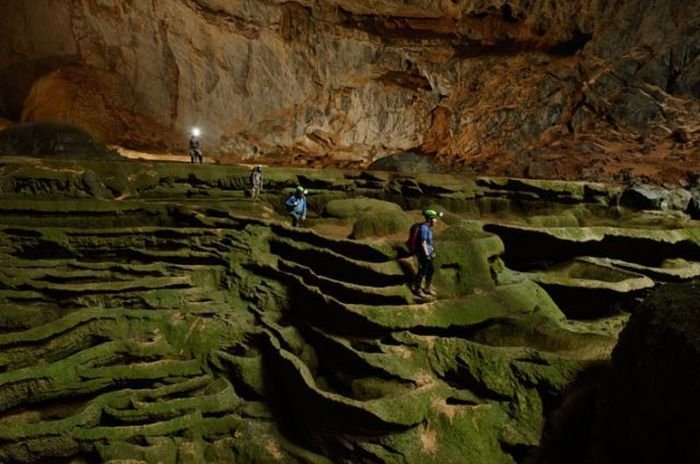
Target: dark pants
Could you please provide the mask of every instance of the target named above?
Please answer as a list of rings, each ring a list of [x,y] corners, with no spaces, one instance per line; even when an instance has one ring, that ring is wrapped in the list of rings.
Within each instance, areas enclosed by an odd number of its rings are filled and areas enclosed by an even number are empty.
[[[425,278],[425,285],[430,287],[434,271],[434,267],[433,260],[428,257],[420,250],[417,255],[418,259],[419,268],[414,282],[414,288],[419,289],[424,278]]]
[[[294,227],[298,227],[300,223],[301,219],[301,216],[298,214],[294,212],[290,212],[289,215],[292,220],[292,224]]]
[[[203,156],[201,150],[195,149],[191,149],[190,152],[191,163],[202,163],[203,161]]]

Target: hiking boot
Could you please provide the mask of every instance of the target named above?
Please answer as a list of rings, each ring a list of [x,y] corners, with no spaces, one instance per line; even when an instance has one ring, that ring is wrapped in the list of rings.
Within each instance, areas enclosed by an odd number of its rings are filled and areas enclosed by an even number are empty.
[[[418,290],[414,292],[414,294],[417,298],[425,300],[431,298],[429,294],[425,293],[422,289],[418,289]]]
[[[437,296],[437,293],[432,285],[428,285],[422,289],[422,292],[425,294],[435,297]]]
[[[412,284],[410,288],[411,288],[411,292],[415,295],[420,298],[425,298],[428,296],[422,289],[420,285],[421,284]]]

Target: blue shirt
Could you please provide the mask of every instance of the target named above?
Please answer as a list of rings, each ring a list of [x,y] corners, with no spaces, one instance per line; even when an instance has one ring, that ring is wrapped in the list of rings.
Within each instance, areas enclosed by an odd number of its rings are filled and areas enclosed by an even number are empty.
[[[427,243],[427,247],[428,255],[432,254],[433,250],[433,236],[432,229],[429,224],[423,223],[420,227],[418,235],[418,245],[419,253],[423,254],[423,247],[422,243],[425,242]]]
[[[305,197],[297,197],[294,193],[285,201],[285,205],[289,213],[294,213],[302,217],[306,216],[307,203]]]

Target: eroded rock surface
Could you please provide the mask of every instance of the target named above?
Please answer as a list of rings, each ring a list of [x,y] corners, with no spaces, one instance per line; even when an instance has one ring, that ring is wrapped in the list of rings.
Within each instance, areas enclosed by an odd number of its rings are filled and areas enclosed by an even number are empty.
[[[121,159],[117,152],[108,148],[96,140],[87,132],[77,127],[66,124],[56,123],[26,123],[10,126],[4,130],[0,130],[0,155],[12,155],[42,157],[54,157],[72,159],[116,160]]]
[[[654,293],[634,315],[620,337],[620,342],[613,355],[613,370],[602,389],[596,409],[597,418],[594,425],[592,457],[597,462],[605,463],[631,461],[646,463],[683,460],[694,461],[700,459],[700,452],[693,437],[700,429],[700,424],[692,411],[698,410],[698,394],[700,383],[697,374],[700,363],[700,340],[698,333],[700,326],[698,300],[699,289],[697,283],[668,285]]]
[[[561,408],[561,414],[550,422],[546,439],[537,462],[543,464],[565,462],[576,463],[589,463],[638,462],[642,463],[696,461],[700,455],[694,438],[700,426],[693,412],[698,409],[698,333],[698,283],[668,284],[658,289],[637,309],[621,334],[619,343],[613,353],[612,364],[609,368],[592,371],[571,388]]]
[[[596,211],[615,208],[614,190],[598,184],[469,179],[450,176],[267,169],[266,187],[258,201],[244,197],[248,168],[182,164],[46,160],[29,165],[6,163],[0,172],[0,252],[3,264],[0,274],[0,366],[0,461],[35,462],[80,459],[90,462],[398,462],[522,462],[539,447],[546,418],[578,374],[608,359],[627,315],[619,309],[568,316],[528,273],[509,270],[511,243],[485,224],[523,222],[522,211],[578,216],[580,224],[610,220]],[[440,297],[434,301],[416,300],[406,284],[414,270],[401,248],[405,236],[380,228],[361,241],[347,239],[359,218],[347,211],[393,212],[412,219],[418,208],[429,205],[447,211],[439,228],[436,284]],[[297,183],[311,186],[308,228],[289,228],[279,204]],[[658,243],[697,243],[690,219],[685,230],[669,231],[657,224]],[[586,269],[568,274],[588,281],[618,281],[622,271],[592,272]],[[666,258],[685,256],[687,248],[671,248]],[[616,231],[631,241],[644,232]],[[562,235],[561,229],[543,228],[542,235]],[[692,278],[692,274],[675,273],[674,278]],[[596,263],[618,269],[620,263]]]
[[[219,160],[252,159],[282,160],[288,164],[365,166],[381,156],[407,152],[426,154],[444,163],[482,173],[551,178],[611,179],[627,169],[640,178],[680,182],[697,167],[700,67],[697,54],[699,1],[662,3],[627,0],[608,2],[585,0],[562,2],[485,1],[379,2],[359,1],[195,0],[111,5],[95,0],[69,2],[7,0],[0,16],[0,116],[30,121],[57,119],[82,125],[111,142],[142,148],[177,147],[177,137],[196,124],[204,129],[205,148]]]

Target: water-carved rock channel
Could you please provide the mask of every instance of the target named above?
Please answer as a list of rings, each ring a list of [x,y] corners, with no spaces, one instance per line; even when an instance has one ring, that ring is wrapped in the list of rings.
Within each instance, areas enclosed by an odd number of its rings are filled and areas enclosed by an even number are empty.
[[[268,169],[264,193],[256,201],[246,197],[246,167],[135,162],[8,161],[0,169],[0,462],[214,462],[523,463],[537,455],[548,417],[558,408],[566,388],[582,374],[607,362],[629,315],[650,290],[666,282],[689,280],[700,274],[699,224],[678,213],[624,210],[615,205],[622,187],[594,184],[381,173]],[[407,229],[429,205],[446,213],[436,231],[437,301],[417,301],[407,286],[414,265],[402,248]],[[308,227],[292,229],[280,207],[285,196],[299,183],[310,189]]]

